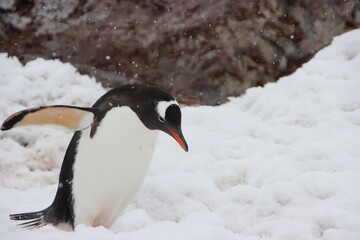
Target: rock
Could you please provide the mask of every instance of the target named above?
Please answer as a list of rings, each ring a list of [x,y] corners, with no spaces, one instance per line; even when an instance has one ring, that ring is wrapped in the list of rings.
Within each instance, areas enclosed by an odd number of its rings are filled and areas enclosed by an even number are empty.
[[[37,57],[52,59],[56,58],[71,63],[78,68],[79,72],[92,75],[105,86],[111,87],[128,82],[145,82],[159,85],[179,98],[180,102],[191,104],[219,104],[225,102],[228,96],[238,96],[248,88],[254,86],[261,86],[268,82],[276,81],[280,77],[291,73],[308,60],[319,50],[330,43],[334,36],[360,26],[360,5],[359,1],[341,0],[315,1],[307,0],[289,1],[273,0],[266,1],[224,0],[139,0],[135,1],[91,0],[67,0],[47,1],[3,0],[0,5],[0,51],[15,55],[25,62]]]
[[[16,8],[16,0],[2,0],[0,3],[0,9],[4,10],[7,11],[5,10],[10,10],[14,11]]]

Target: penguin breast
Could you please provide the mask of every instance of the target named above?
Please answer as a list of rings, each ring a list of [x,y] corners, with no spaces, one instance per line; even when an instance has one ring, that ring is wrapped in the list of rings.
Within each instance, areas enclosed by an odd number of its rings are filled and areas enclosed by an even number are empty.
[[[73,168],[74,174],[72,186],[72,191],[74,206],[74,225],[83,224],[90,226],[97,226],[102,225],[109,228],[132,200],[144,181],[151,161],[157,137],[158,131],[146,128],[135,113],[128,107],[117,107],[108,111],[97,128],[95,135],[91,139],[90,134],[90,128],[83,131],[78,143],[77,152],[75,159]]]

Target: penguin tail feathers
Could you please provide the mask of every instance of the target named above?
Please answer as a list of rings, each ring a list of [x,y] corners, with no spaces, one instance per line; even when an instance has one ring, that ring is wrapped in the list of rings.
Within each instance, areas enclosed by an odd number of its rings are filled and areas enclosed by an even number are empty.
[[[34,212],[15,214],[10,214],[10,218],[11,220],[20,221],[25,221],[21,223],[17,225],[19,225],[25,228],[30,229],[39,228],[48,224],[44,219],[46,209],[41,211]]]

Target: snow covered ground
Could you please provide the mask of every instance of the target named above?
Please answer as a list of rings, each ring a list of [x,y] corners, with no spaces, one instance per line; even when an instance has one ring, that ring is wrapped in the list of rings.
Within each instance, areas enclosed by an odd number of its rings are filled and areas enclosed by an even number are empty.
[[[187,107],[183,109],[183,131],[188,142],[190,150],[187,154],[168,136],[161,134],[149,174],[135,201],[110,229],[78,226],[75,232],[63,232],[50,226],[30,231],[21,228],[8,218],[8,214],[43,209],[52,202],[56,189],[57,178],[63,155],[71,135],[51,129],[18,129],[0,133],[0,239],[22,240],[27,239],[91,239],[201,240],[230,239],[259,240],[271,239],[288,240],[360,240],[360,29],[338,36],[330,46],[322,50],[309,62],[292,74],[262,88],[251,88],[241,97],[232,99],[229,103],[218,107]],[[33,106],[55,104],[90,105],[106,91],[90,77],[79,75],[71,65],[39,59],[22,66],[16,58],[8,58],[6,54],[0,54],[0,121],[17,110]]]

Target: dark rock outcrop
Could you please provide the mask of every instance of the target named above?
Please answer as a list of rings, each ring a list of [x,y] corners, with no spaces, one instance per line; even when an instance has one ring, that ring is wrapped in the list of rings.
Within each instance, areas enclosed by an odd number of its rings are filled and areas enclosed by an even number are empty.
[[[244,92],[248,87],[259,86],[291,73],[320,49],[330,43],[333,37],[346,31],[360,26],[360,3],[355,0],[265,0],[261,1],[233,0],[104,0],[59,0],[55,1],[39,0],[3,0],[0,4],[0,51],[15,55],[25,62],[36,57],[55,58],[71,63],[77,67],[79,72],[93,75],[106,86],[113,86],[120,83],[140,81],[159,85],[176,95],[184,103],[216,104],[226,101],[226,96],[236,96]]]

